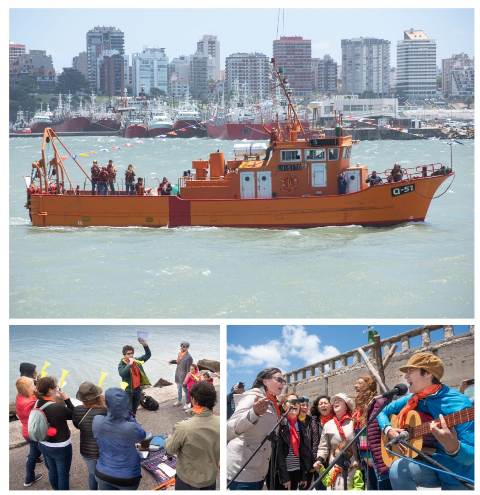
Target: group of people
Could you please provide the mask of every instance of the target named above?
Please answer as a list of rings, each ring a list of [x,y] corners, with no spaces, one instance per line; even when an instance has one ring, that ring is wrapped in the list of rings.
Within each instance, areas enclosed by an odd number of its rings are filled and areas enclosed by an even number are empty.
[[[24,487],[30,487],[44,476],[35,473],[37,465],[45,460],[50,484],[54,490],[68,490],[70,485],[70,473],[73,451],[69,420],[81,432],[79,449],[88,471],[88,486],[90,490],[137,490],[141,480],[141,458],[137,449],[140,442],[148,444],[152,435],[147,433],[135,417],[141,400],[142,387],[151,384],[142,365],[152,357],[147,341],[139,337],[139,342],[144,350],[143,355],[134,358],[134,348],[130,345],[124,345],[118,369],[122,382],[122,388],[112,387],[103,392],[102,388],[88,381],[81,383],[75,397],[82,404],[75,406],[65,392],[59,388],[56,378],[51,376],[38,377],[35,364],[25,363],[20,364],[20,376],[17,380],[16,412],[22,426],[22,434],[29,446]],[[165,448],[168,455],[177,456],[176,467],[175,488],[183,490],[215,489],[219,460],[219,418],[212,413],[218,397],[211,377],[208,373],[200,372],[188,352],[189,342],[182,342],[178,358],[169,362],[176,364],[175,380],[178,387],[177,403],[181,405],[184,394],[191,417],[176,424],[173,433],[166,439]]]
[[[227,476],[229,489],[260,490],[266,485],[268,489],[283,490],[309,489],[315,482],[315,489],[382,490],[414,490],[418,487],[440,487],[444,489],[466,489],[461,482],[446,471],[432,469],[428,464],[405,458],[398,458],[388,467],[383,460],[381,441],[382,433],[388,442],[404,432],[407,413],[415,410],[428,420],[436,451],[432,458],[465,480],[474,480],[474,426],[472,420],[448,427],[444,416],[471,407],[472,403],[465,395],[441,382],[444,372],[443,362],[433,353],[419,352],[414,354],[400,370],[404,374],[410,393],[394,400],[378,395],[376,380],[370,374],[359,377],[354,385],[355,398],[343,393],[318,396],[310,407],[308,398],[298,396],[294,393],[283,394],[286,384],[281,370],[277,368],[264,369],[258,375],[251,389],[245,391],[242,382],[235,384],[227,398],[228,419],[227,424]],[[391,427],[391,415],[399,415],[398,427]]]

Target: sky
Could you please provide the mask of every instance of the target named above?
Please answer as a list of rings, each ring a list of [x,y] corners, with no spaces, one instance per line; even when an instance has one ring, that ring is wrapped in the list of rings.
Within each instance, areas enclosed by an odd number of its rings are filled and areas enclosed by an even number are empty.
[[[257,373],[265,368],[273,366],[279,367],[283,371],[291,371],[354,349],[368,343],[367,332],[367,326],[309,326],[297,325],[275,326],[260,325],[246,326],[237,326],[229,325],[227,329],[228,391],[236,382],[243,381],[249,389]],[[419,327],[422,325],[394,325],[388,326],[376,325],[372,327],[380,334],[381,338],[387,338]],[[455,325],[454,330],[456,335],[467,332],[469,327],[465,325]],[[439,340],[444,334],[439,331],[431,334],[432,341]],[[412,348],[420,345],[421,339],[418,337],[410,341]]]
[[[180,55],[189,55],[195,52],[197,41],[205,34],[213,34],[219,38],[223,68],[225,56],[237,52],[259,52],[272,56],[272,41],[282,35],[290,36],[297,35],[312,40],[312,57],[321,57],[328,54],[341,64],[341,38],[374,37],[391,40],[391,65],[396,66],[396,42],[402,39],[404,30],[412,28],[423,29],[430,38],[437,40],[437,65],[441,66],[441,59],[449,57],[455,53],[465,52],[470,56],[474,56],[474,9],[468,9],[305,9],[234,8],[168,9],[18,9],[10,9],[10,41],[26,44],[27,49],[45,49],[52,57],[56,72],[71,66],[72,58],[86,49],[86,32],[97,25],[114,26],[124,31],[126,54],[141,52],[145,46],[164,47],[170,60]]]

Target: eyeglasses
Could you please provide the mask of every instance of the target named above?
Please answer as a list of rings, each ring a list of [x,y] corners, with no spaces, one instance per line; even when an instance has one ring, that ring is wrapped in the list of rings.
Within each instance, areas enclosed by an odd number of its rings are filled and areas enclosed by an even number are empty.
[[[278,383],[285,384],[286,384],[286,380],[281,377],[272,377],[272,379]]]

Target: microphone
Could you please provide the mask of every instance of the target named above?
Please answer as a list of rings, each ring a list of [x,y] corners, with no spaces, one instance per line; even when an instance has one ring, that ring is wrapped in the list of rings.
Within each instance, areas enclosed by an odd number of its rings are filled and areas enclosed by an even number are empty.
[[[376,397],[377,398],[385,398],[390,399],[394,397],[395,396],[400,396],[405,395],[408,391],[408,386],[405,384],[397,384],[390,390]]]
[[[305,397],[300,397],[298,398],[289,400],[288,402],[292,405],[294,405],[304,403],[308,403],[309,401],[309,399]]]
[[[394,445],[402,441],[406,441],[409,439],[409,435],[408,431],[402,431],[395,437],[388,442],[387,441],[386,448],[389,448]]]

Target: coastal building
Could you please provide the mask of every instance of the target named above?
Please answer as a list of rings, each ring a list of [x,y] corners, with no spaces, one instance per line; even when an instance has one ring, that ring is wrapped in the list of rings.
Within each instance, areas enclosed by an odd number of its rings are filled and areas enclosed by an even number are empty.
[[[209,79],[216,81],[220,80],[221,76],[220,57],[220,43],[217,38],[217,36],[211,35],[204,35],[201,40],[197,42],[197,47],[196,54],[206,56],[206,57],[210,56],[213,60],[213,65],[211,62],[209,65],[209,69],[210,73],[208,75]]]
[[[447,98],[469,97],[474,95],[474,59],[463,53],[453,55],[447,59],[442,59],[442,94]]]
[[[164,92],[166,96],[168,92],[168,58],[164,48],[147,48],[140,53],[132,55],[132,88],[134,96],[138,96],[142,90],[148,95],[151,95],[152,89],[155,88]]]
[[[190,80],[190,56],[182,55],[173,59],[168,66],[168,93],[175,101],[183,100],[189,92]]]
[[[18,43],[10,42],[9,45],[9,63],[11,67],[12,63],[22,55],[26,54],[26,45]]]
[[[324,94],[336,94],[338,89],[337,82],[338,65],[331,56],[326,55],[322,58],[312,58],[312,79],[313,91]]]
[[[197,53],[190,57],[190,74],[189,78],[190,82],[190,93],[193,99],[207,101],[209,97],[209,81],[214,82],[211,78],[212,71],[213,71],[215,62],[213,58],[209,55],[206,56],[202,54]]]
[[[87,62],[87,53],[85,52],[80,52],[77,56],[73,57],[72,62],[72,68],[83,74],[86,79],[88,77]]]
[[[128,62],[124,56],[119,54],[117,50],[104,50],[97,59],[97,67],[96,71],[97,75],[97,81],[96,86],[99,93],[106,96],[123,96],[125,90],[126,72],[128,69]]]
[[[390,41],[376,38],[361,38],[347,39],[341,40],[342,56],[342,92],[345,94],[354,94],[368,96],[388,96],[390,93]]]
[[[36,80],[39,92],[51,92],[55,90],[56,75],[51,55],[47,55],[46,50],[30,50],[28,53],[24,53],[14,58],[10,65],[10,79],[14,85],[25,76],[33,76]]]
[[[270,82],[269,78],[270,72],[270,61],[266,54],[258,53],[234,53],[227,57],[225,63],[225,95],[226,99],[231,98],[238,89],[240,101],[251,102],[261,101],[269,97],[270,93]]]
[[[120,30],[114,27],[101,26],[97,26],[87,32],[86,37],[87,65],[87,78],[92,89],[100,92],[98,72],[98,59],[103,58],[102,52],[114,50],[122,57],[125,55],[124,46],[124,33]]]
[[[283,36],[278,39],[273,41],[273,56],[278,67],[282,69],[287,78],[290,87],[293,91],[294,97],[301,97],[308,96],[312,91],[312,73],[311,40],[298,36]]]
[[[436,41],[429,38],[423,30],[411,29],[404,32],[404,39],[397,42],[397,58],[396,91],[398,96],[411,101],[422,100],[435,97],[437,93],[436,84]]]

